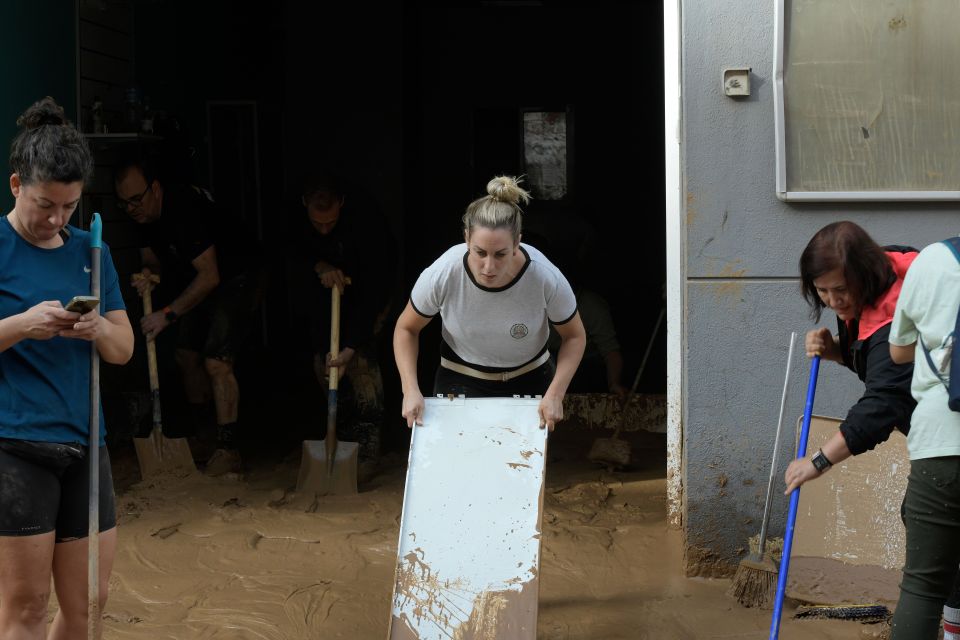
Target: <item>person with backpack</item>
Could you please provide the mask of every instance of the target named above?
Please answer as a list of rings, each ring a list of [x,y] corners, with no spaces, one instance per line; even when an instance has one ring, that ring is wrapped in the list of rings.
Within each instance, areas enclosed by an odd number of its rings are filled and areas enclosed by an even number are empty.
[[[847,220],[826,225],[814,235],[802,253],[799,264],[802,294],[810,306],[813,319],[818,322],[824,308],[829,308],[837,315],[838,332],[835,336],[826,326],[809,331],[805,338],[806,355],[838,362],[857,374],[865,386],[863,395],[849,410],[837,433],[819,450],[808,456],[792,461],[785,472],[786,495],[807,481],[820,477],[833,466],[853,455],[860,455],[887,440],[894,429],[907,433],[915,401],[910,392],[913,364],[898,364],[891,360],[888,339],[893,314],[907,270],[918,254],[915,249],[899,246],[880,247],[860,226]]]
[[[889,336],[891,359],[897,363],[915,362],[911,390],[917,404],[912,416],[907,442],[911,467],[901,512],[906,529],[906,557],[899,600],[893,620],[891,640],[936,638],[942,610],[946,629],[952,624],[955,631],[960,617],[956,607],[946,606],[960,566],[960,402],[960,376],[952,376],[957,360],[955,342],[960,304],[960,237],[927,246],[914,261],[906,277],[895,309]]]

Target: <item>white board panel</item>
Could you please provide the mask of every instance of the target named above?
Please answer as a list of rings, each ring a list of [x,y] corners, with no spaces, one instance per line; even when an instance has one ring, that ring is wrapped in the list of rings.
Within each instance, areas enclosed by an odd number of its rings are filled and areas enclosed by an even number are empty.
[[[508,638],[518,640],[535,638],[542,508],[547,430],[539,428],[538,398],[427,398],[423,425],[413,429],[401,523],[390,635],[390,639],[454,640]]]

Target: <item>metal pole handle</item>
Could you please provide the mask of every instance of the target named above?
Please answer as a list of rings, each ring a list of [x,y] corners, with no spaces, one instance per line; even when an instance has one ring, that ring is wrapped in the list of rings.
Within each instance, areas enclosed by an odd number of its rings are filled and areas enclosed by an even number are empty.
[[[765,552],[766,537],[770,514],[770,507],[772,496],[779,449],[783,427],[793,358],[797,333],[792,331],[790,341],[783,389],[770,471],[758,549],[758,554],[761,560]]]

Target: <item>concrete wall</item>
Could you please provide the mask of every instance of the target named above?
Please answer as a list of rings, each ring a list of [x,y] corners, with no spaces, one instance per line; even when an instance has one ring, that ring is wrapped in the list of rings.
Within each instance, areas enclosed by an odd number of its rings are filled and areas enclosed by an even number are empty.
[[[829,222],[846,218],[863,225],[880,244],[908,244],[919,248],[960,230],[958,205],[924,203],[792,204],[780,202],[775,195],[773,72],[774,3],[729,0],[722,2],[682,2],[682,74],[685,256],[684,453],[684,518],[688,549],[687,566],[689,574],[727,571],[737,563],[749,537],[759,531],[773,446],[790,331],[802,334],[814,326],[799,293],[797,260],[810,236]],[[794,449],[794,424],[803,409],[809,364],[798,345],[787,415],[790,435],[782,440],[770,535],[782,536],[788,499],[783,496],[782,472]],[[842,417],[859,396],[863,387],[854,374],[830,362],[821,367],[815,413]],[[739,102],[725,96],[720,85],[723,67],[752,66],[752,96]],[[835,330],[835,317],[828,311],[821,322]]]

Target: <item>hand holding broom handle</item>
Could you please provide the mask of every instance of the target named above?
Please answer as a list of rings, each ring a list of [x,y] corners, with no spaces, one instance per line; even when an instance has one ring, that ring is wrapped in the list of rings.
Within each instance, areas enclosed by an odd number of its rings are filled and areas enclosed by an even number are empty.
[[[778,640],[779,630],[786,585],[791,550],[798,506],[800,487],[791,493],[787,523],[779,572],[777,590],[770,630],[769,640]],[[820,356],[814,356],[812,360],[800,437],[797,449],[797,458],[805,456],[820,361]]]

